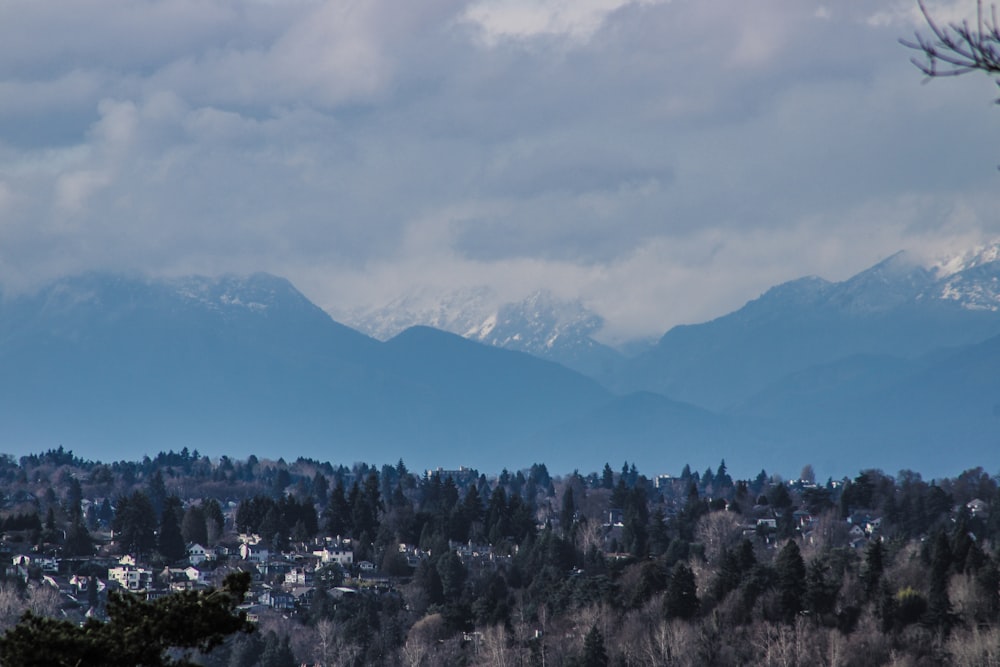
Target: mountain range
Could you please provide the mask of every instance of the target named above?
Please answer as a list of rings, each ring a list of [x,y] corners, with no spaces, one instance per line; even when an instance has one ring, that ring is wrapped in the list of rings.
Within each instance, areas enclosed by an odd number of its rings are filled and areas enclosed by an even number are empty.
[[[502,302],[493,290],[481,286],[445,292],[420,292],[396,299],[381,307],[345,311],[337,315],[344,323],[379,340],[387,340],[412,326],[430,326],[496,347],[529,353],[534,356],[556,362],[586,375],[600,378],[607,376],[626,359],[623,353],[598,341],[593,337],[604,325],[604,320],[578,300],[561,300],[546,290],[535,291],[519,302]]]
[[[762,468],[790,475],[807,463],[835,477],[869,467],[947,475],[976,465],[997,468],[1000,412],[1000,265],[995,246],[929,267],[900,253],[841,283],[809,277],[776,286],[734,312],[706,323],[672,328],[653,346],[633,357],[596,343],[601,319],[577,303],[561,302],[545,292],[495,308],[480,294],[481,308],[464,318],[458,302],[438,324],[464,328],[460,335],[426,326],[399,327],[414,311],[382,312],[384,341],[338,323],[283,279],[264,274],[243,277],[156,279],[133,275],[91,273],[63,278],[32,293],[0,298],[0,451],[21,454],[62,445],[85,457],[118,460],[185,446],[212,455],[304,456],[333,461],[383,463],[403,459],[412,466],[474,466],[491,473],[544,461],[553,471],[599,470],[605,462],[634,461],[651,474],[717,465],[724,457],[733,472],[749,475]]]

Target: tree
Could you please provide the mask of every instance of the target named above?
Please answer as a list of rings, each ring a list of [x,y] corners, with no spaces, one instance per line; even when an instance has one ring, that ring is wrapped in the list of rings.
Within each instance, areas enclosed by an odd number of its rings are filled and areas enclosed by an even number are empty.
[[[195,543],[204,546],[208,546],[208,534],[206,517],[202,508],[196,505],[191,505],[184,514],[181,524],[181,532],[186,543]]]
[[[138,665],[153,667],[187,667],[196,664],[190,660],[192,651],[207,653],[222,643],[226,637],[238,632],[250,633],[254,629],[246,620],[245,613],[236,611],[251,584],[248,573],[235,573],[226,577],[222,588],[176,593],[151,602],[129,593],[112,592],[109,597],[106,623],[91,619],[81,626],[67,621],[26,613],[20,622],[0,638],[0,663],[22,667],[47,667],[53,665],[73,665],[77,667],[134,667]]]
[[[788,541],[776,558],[775,563],[780,609],[785,620],[790,622],[803,608],[803,600],[806,590],[806,569],[799,547],[793,539]]]
[[[608,664],[608,656],[605,648],[603,636],[595,624],[587,634],[584,639],[583,652],[579,664],[583,667],[606,667]]]
[[[688,619],[694,616],[700,605],[697,595],[695,575],[689,566],[683,562],[678,562],[673,568],[667,585],[666,596],[664,600],[665,614],[668,618],[679,618]]]
[[[918,0],[918,4],[931,32],[930,36],[915,32],[915,41],[900,40],[902,44],[921,53],[923,58],[915,57],[910,60],[928,77],[956,76],[975,71],[991,74],[1000,74],[1000,24],[997,19],[996,7],[992,6],[988,16],[984,11],[982,0],[977,0],[977,18],[973,26],[967,21],[942,26],[931,15],[927,9],[924,0]]]
[[[560,525],[564,534],[569,534],[574,523],[575,515],[576,511],[572,486],[568,485],[563,495],[562,502],[562,507],[560,517]]]
[[[926,614],[924,620],[927,625],[939,630],[943,633],[948,633],[952,620],[952,608],[948,592],[949,576],[952,564],[952,554],[948,539],[943,530],[939,530],[934,539]]]
[[[865,550],[865,559],[860,574],[860,579],[864,589],[867,600],[873,600],[878,590],[880,580],[884,570],[884,552],[881,540],[877,539],[873,539],[868,544]]]
[[[157,547],[160,553],[170,562],[182,559],[186,554],[185,542],[181,532],[179,517],[181,502],[176,496],[171,496],[165,501],[157,539]]]
[[[135,491],[132,495],[118,499],[114,520],[112,526],[116,533],[118,542],[126,552],[140,554],[148,551],[155,546],[155,535],[156,519],[152,505],[147,495],[141,491]]]
[[[77,556],[88,556],[94,553],[94,546],[91,536],[83,522],[79,514],[70,524],[66,531],[66,536],[63,548],[63,554],[70,557]]]

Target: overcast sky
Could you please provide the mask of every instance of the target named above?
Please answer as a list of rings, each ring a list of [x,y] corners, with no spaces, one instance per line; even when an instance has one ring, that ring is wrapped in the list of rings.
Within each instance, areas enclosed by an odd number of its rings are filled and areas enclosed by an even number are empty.
[[[700,321],[726,313],[775,283],[813,273],[837,281],[903,248],[936,256],[1000,236],[1000,109],[992,103],[1000,91],[985,74],[924,82],[898,40],[923,25],[914,0],[757,0],[750,2],[691,0],[330,0],[6,0],[0,4],[0,282],[10,291],[86,269],[140,270],[157,275],[266,271],[285,276],[331,312],[383,304],[412,290],[443,291],[486,285],[508,300],[542,287],[584,303],[607,318],[606,338],[661,334],[672,324]],[[974,0],[930,3],[941,18],[972,16]]]

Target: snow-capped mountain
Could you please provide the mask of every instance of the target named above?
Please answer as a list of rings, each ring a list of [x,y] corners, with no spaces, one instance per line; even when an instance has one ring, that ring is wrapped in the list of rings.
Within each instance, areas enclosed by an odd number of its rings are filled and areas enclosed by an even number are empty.
[[[911,359],[937,349],[978,343],[1000,333],[1000,245],[992,244],[962,256],[927,265],[905,252],[898,253],[840,283],[813,277],[802,278],[773,287],[738,310],[706,323],[674,327],[663,336],[655,348],[627,362],[614,384],[619,390],[648,390],[713,409],[721,409],[744,400],[787,375],[856,355],[889,355]]]
[[[537,291],[522,301],[501,306],[496,313],[489,316],[476,328],[465,333],[466,337],[495,346],[524,352],[559,363],[591,377],[602,378],[623,358],[621,354],[591,337],[604,326],[603,318],[589,310],[578,300],[571,301],[559,300],[547,291]]]
[[[578,300],[562,300],[545,290],[536,291],[519,302],[502,303],[494,291],[486,287],[477,287],[440,294],[424,291],[399,298],[380,308],[335,315],[349,325],[378,339],[385,340],[412,326],[429,326],[456,334],[491,346],[519,351],[562,364],[574,370],[596,378],[605,375],[623,356],[591,337],[604,325],[603,319],[588,309]]]
[[[1000,243],[994,243],[974,250],[938,264],[934,267],[937,279],[933,293],[935,298],[956,302],[966,309],[997,311],[1000,307]]]
[[[487,319],[496,312],[501,300],[493,290],[484,286],[448,291],[423,289],[397,298],[382,306],[358,308],[341,312],[331,312],[334,318],[378,340],[387,341],[412,326],[427,326],[461,335],[475,330]]]

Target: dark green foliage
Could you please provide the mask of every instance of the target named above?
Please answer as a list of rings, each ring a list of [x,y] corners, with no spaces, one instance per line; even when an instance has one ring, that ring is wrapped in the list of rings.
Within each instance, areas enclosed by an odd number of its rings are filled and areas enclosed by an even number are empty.
[[[875,599],[884,569],[884,549],[881,541],[877,539],[873,539],[866,545],[864,560],[860,574],[860,579],[867,599],[871,600]]]
[[[325,525],[326,534],[332,536],[347,536],[351,534],[352,527],[350,507],[346,499],[343,485],[339,481],[330,496],[323,514]]]
[[[563,495],[560,516],[560,526],[565,534],[569,534],[572,529],[574,523],[576,511],[572,486],[567,486]]]
[[[201,507],[196,505],[191,505],[185,512],[181,524],[181,533],[185,543],[195,543],[206,547],[208,543],[208,533],[205,513]]]
[[[939,529],[933,541],[929,588],[927,602],[927,611],[923,619],[925,624],[946,634],[953,622],[951,604],[948,593],[948,581],[952,563],[952,554],[948,539],[943,531]]]
[[[171,496],[165,501],[157,538],[157,548],[160,554],[169,562],[179,561],[186,555],[185,541],[180,528],[179,514],[182,505],[176,496]]]
[[[177,593],[149,603],[129,593],[111,593],[107,606],[108,622],[90,620],[81,627],[61,620],[36,616],[28,612],[16,626],[0,637],[0,662],[5,665],[24,667],[45,667],[62,666],[85,667],[186,666],[196,664],[191,661],[191,651],[207,652],[218,646],[229,634],[252,631],[244,615],[236,613],[236,607],[242,600],[250,584],[250,575],[243,573],[227,576],[222,589]]]
[[[830,575],[830,569],[822,558],[817,558],[809,562],[806,574],[806,587],[803,601],[805,610],[816,617],[822,617],[833,613],[836,606],[838,591],[840,587],[840,580]]]
[[[301,503],[292,495],[282,497],[276,501],[268,496],[258,495],[240,503],[236,515],[237,530],[241,532],[256,533],[268,544],[280,544],[287,541],[297,523],[302,522],[301,530],[303,537],[312,537],[318,530],[318,520],[312,500],[308,497]]]
[[[129,496],[118,498],[113,526],[119,543],[125,552],[139,554],[147,553],[155,547],[156,516],[152,505],[146,494],[141,491],[136,491]]]
[[[595,624],[585,637],[582,654],[578,664],[582,667],[606,667],[608,664],[608,656],[605,648],[603,636]]]
[[[148,486],[147,495],[155,513],[156,520],[159,520],[161,514],[168,494],[166,488],[164,479],[158,467],[150,478]]]
[[[806,590],[806,569],[797,543],[793,540],[789,540],[779,553],[775,561],[775,569],[779,599],[779,612],[784,620],[791,622],[798,613],[803,610],[804,597]]]
[[[689,619],[696,614],[700,605],[697,595],[696,583],[694,574],[690,567],[684,562],[679,562],[673,568],[667,585],[666,596],[664,600],[664,613],[669,618],[676,618]]]
[[[63,546],[63,555],[71,557],[88,556],[94,553],[94,545],[91,536],[83,522],[81,517],[77,516],[66,529],[66,537]]]

